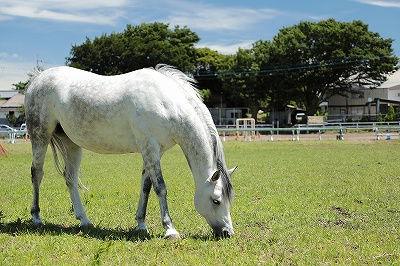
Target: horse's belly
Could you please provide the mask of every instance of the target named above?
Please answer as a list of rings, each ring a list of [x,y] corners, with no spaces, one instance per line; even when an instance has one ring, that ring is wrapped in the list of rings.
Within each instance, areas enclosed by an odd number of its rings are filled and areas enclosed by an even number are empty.
[[[135,145],[132,144],[117,137],[110,138],[104,139],[100,137],[94,140],[93,139],[87,140],[89,139],[81,140],[73,140],[75,143],[85,149],[89,150],[93,152],[107,154],[118,154],[129,153],[140,152],[139,148]]]
[[[68,130],[64,131],[74,143],[83,148],[97,153],[110,154],[117,154],[141,152],[146,148],[146,144],[154,140],[158,143],[161,152],[164,152],[175,145],[174,141],[168,136],[170,135],[156,136],[152,135],[150,136],[136,132],[126,128],[118,128],[109,127],[109,128],[86,130],[72,130],[69,135]]]

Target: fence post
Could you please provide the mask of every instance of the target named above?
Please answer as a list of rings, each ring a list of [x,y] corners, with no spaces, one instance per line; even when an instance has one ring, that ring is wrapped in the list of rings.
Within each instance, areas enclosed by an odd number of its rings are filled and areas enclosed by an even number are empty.
[[[15,142],[15,135],[17,134],[12,131],[11,130],[8,134],[8,139],[9,137],[8,142],[9,143],[14,144]]]
[[[341,140],[344,140],[344,133],[342,128],[341,131]]]

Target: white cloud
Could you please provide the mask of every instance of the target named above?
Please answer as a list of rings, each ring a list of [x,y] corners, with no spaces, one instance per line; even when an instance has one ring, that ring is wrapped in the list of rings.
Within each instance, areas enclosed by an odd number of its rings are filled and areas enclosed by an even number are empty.
[[[10,53],[4,52],[0,52],[0,59],[5,59],[10,58],[15,59],[19,58],[19,55],[16,53],[8,54]]]
[[[366,4],[378,6],[383,7],[391,7],[400,8],[400,1],[396,0],[356,0],[354,1]]]
[[[210,50],[215,50],[222,54],[230,55],[231,54],[235,54],[239,49],[240,48],[244,49],[248,49],[252,48],[252,44],[256,41],[245,41],[247,42],[236,43],[238,44],[227,45],[213,44],[207,43],[209,44],[204,43],[196,45],[196,47],[200,47],[198,48],[205,47],[212,49]]]
[[[329,16],[322,15],[318,16],[309,16],[310,19],[313,20],[317,21],[329,19],[331,17]]]
[[[254,9],[246,7],[219,7],[217,2],[214,4],[206,4],[203,2],[197,2],[178,0],[148,0],[145,2],[137,0],[22,0],[2,0],[0,3],[0,21],[7,20],[17,17],[58,21],[99,24],[102,25],[112,25],[116,24],[121,20],[125,20],[139,22],[146,22],[156,14],[159,20],[171,23],[173,25],[186,25],[191,28],[205,30],[237,30],[244,29],[265,21],[275,19],[282,12],[272,9],[264,8],[258,9]]]
[[[12,17],[23,17],[28,18],[61,21],[100,24],[113,24],[115,21],[124,16],[124,7],[128,4],[128,0],[83,0],[21,0],[17,1],[13,0],[4,0],[0,2],[0,21],[8,19]]]
[[[221,8],[216,6],[198,3],[186,2],[182,5],[183,2],[179,1],[179,5],[171,9],[168,19],[171,24],[176,25],[186,25],[190,27],[205,30],[239,30],[248,28],[251,26],[263,21],[275,19],[282,12],[272,9],[265,8],[261,9],[253,9],[241,7],[225,7]],[[171,6],[178,3],[170,2]]]

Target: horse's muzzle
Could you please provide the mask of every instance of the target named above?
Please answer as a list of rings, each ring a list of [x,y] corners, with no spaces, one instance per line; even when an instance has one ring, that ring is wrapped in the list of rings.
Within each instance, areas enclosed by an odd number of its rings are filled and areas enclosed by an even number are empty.
[[[233,236],[234,232],[232,229],[224,228],[223,228],[219,230],[214,230],[214,234],[218,237],[224,238],[228,238],[232,236]]]

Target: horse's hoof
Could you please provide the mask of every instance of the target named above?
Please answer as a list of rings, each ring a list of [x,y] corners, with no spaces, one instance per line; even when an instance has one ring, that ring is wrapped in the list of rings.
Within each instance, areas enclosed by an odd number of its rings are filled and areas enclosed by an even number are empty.
[[[151,238],[151,236],[149,232],[145,230],[146,231],[140,230],[138,231],[134,231],[134,236],[136,239],[143,240],[147,240]]]
[[[91,224],[84,224],[82,225],[81,223],[80,228],[82,231],[87,231],[93,229],[94,229],[94,225],[90,223]]]
[[[34,222],[33,225],[34,228],[38,228],[38,229],[43,227],[43,223],[42,222],[38,223],[39,222]]]
[[[180,239],[180,236],[178,232],[174,229],[168,229],[164,237],[164,239],[169,240],[173,240]]]
[[[180,235],[178,234],[173,234],[175,235],[164,236],[165,239],[169,241],[177,240],[180,239]]]
[[[36,213],[32,215],[32,223],[35,228],[38,228],[43,226],[43,223],[38,213]]]

